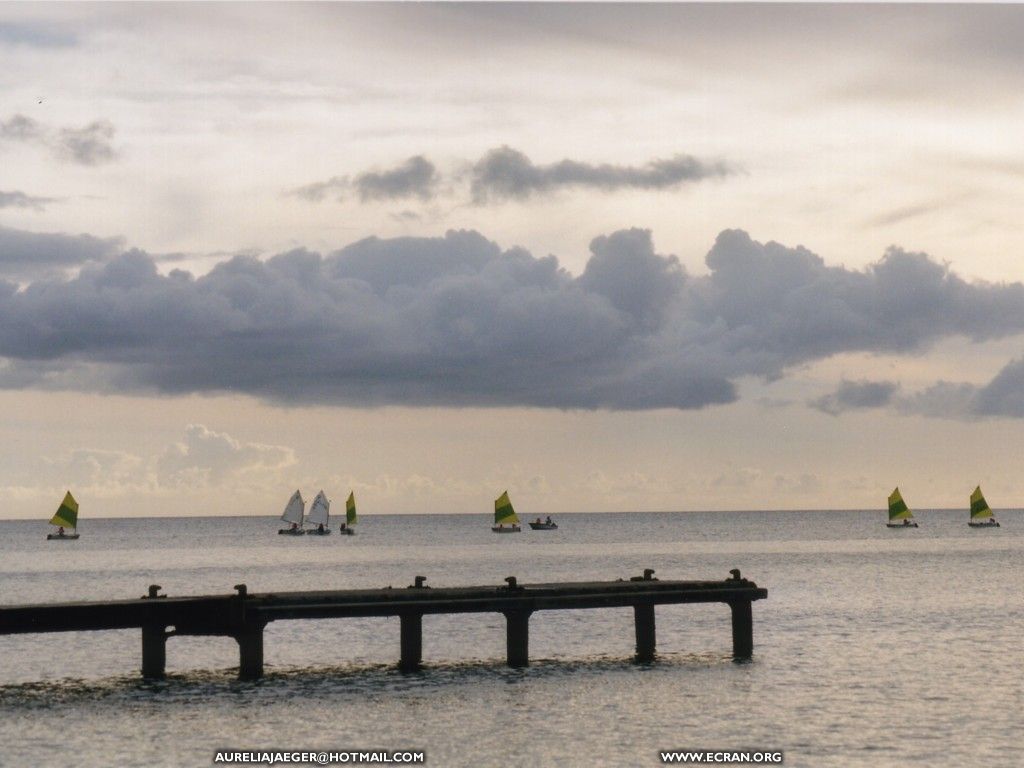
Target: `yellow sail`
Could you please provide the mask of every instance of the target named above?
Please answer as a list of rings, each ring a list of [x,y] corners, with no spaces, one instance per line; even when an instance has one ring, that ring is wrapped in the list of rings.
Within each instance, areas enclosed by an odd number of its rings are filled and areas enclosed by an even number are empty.
[[[889,520],[912,519],[913,516],[911,511],[907,506],[902,497],[897,486],[888,498],[889,514]]]
[[[354,492],[351,492],[346,502],[346,522],[349,527],[357,523],[357,515],[354,497]]]
[[[75,529],[77,525],[78,510],[79,508],[78,504],[70,492],[68,491],[58,509],[49,522],[52,525],[68,528]]]
[[[981,491],[979,485],[970,496],[970,518],[973,520],[993,517],[993,513],[986,501]]]
[[[502,495],[495,500],[494,524],[518,524],[520,521],[513,508],[506,490]]]

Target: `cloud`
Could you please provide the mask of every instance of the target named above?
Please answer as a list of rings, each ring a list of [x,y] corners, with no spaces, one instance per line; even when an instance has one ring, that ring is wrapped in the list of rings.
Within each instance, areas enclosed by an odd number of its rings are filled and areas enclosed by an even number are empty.
[[[34,119],[18,114],[0,123],[0,138],[13,141],[40,141],[46,138],[46,129]]]
[[[88,166],[100,165],[116,159],[117,153],[112,143],[115,133],[113,124],[105,120],[98,120],[82,128],[70,128],[66,127],[54,129],[26,116],[18,114],[0,123],[0,139],[16,142],[34,143],[47,148],[60,160]]]
[[[326,256],[300,249],[262,261],[250,256],[234,256],[198,278],[179,270],[161,275],[153,257],[135,250],[84,268],[72,279],[41,278],[21,289],[0,282],[0,357],[8,358],[0,379],[4,386],[57,386],[168,393],[235,392],[284,403],[439,406],[522,406],[594,409],[696,408],[735,401],[741,377],[782,377],[792,368],[843,352],[922,352],[939,339],[959,335],[982,341],[1024,332],[1024,285],[967,282],[927,256],[892,248],[864,271],[828,265],[807,248],[757,242],[741,230],[722,231],[707,256],[708,275],[689,276],[674,256],[657,253],[650,232],[633,228],[593,239],[588,265],[578,277],[563,270],[554,256],[535,257],[521,248],[504,249],[475,231],[453,231],[436,238],[363,239]],[[887,396],[885,383],[846,382],[824,408],[866,407]]]
[[[410,158],[394,169],[378,172],[364,172],[355,178],[354,185],[362,201],[391,200],[415,197],[425,201],[432,197],[440,178],[434,165],[420,154]]]
[[[514,199],[525,199],[533,195],[550,192],[569,187],[585,187],[608,191],[623,189],[657,190],[672,188],[686,182],[728,175],[731,171],[723,162],[706,163],[688,155],[677,155],[671,158],[652,160],[643,166],[595,165],[567,159],[548,165],[536,165],[522,152],[506,146],[488,151],[471,169],[471,194],[476,203]]]
[[[334,176],[326,181],[312,183],[292,190],[292,194],[310,202],[321,202],[329,195],[336,195],[339,202],[343,197],[343,192],[349,188],[349,182],[347,177]]]
[[[92,123],[80,129],[65,128],[60,130],[56,145],[59,157],[83,165],[98,165],[115,159],[116,153],[111,143],[115,133],[114,127],[110,122],[102,120]]]
[[[986,384],[981,386],[969,383],[941,381],[921,391],[900,399],[897,405],[900,411],[906,414],[923,415],[929,417],[962,420],[975,420],[989,418],[1024,418],[1024,357],[1009,362]]]
[[[38,211],[42,211],[46,205],[57,201],[53,198],[49,198],[36,196],[32,196],[20,191],[14,191],[8,192],[0,191],[0,209],[7,208],[27,208]]]
[[[834,416],[850,410],[877,408],[888,405],[899,388],[899,384],[894,382],[876,381],[851,381],[843,379],[840,383],[836,391],[810,402],[811,407]]]
[[[65,270],[81,266],[88,263],[102,261],[118,254],[123,248],[123,240],[116,238],[104,239],[85,234],[71,235],[56,233],[34,233],[0,226],[0,279],[32,279],[59,274]]]
[[[43,25],[7,23],[0,23],[0,44],[12,46],[20,46],[42,48],[53,48],[72,47],[77,45],[77,39],[72,33],[55,28],[52,24]]]
[[[271,472],[297,464],[293,449],[287,447],[240,441],[225,433],[215,432],[200,424],[192,424],[187,426],[184,440],[169,447],[157,460],[157,476],[161,484],[171,486],[187,485],[191,486],[217,484],[246,473],[262,473]]]

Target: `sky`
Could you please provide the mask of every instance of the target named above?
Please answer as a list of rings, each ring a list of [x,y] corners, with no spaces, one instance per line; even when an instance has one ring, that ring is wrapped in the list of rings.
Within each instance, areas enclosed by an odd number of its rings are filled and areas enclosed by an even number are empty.
[[[881,508],[896,484],[912,508],[963,507],[979,482],[994,509],[1024,507],[1024,295],[1021,125],[1024,121],[1024,7],[1014,5],[748,4],[173,4],[0,4],[0,518],[47,518],[70,488],[88,517],[153,515],[278,515],[296,487],[309,499],[322,487],[338,506],[353,489],[362,515],[455,512],[488,516],[506,488],[523,516],[579,511]]]

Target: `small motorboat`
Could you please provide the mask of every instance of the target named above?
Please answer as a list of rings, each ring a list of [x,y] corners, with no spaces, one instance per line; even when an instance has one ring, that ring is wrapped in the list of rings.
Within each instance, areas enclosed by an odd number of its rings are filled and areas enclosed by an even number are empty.
[[[535,521],[530,521],[529,524],[531,529],[536,530],[557,530],[559,526],[548,517],[547,519],[543,521],[539,518]]]

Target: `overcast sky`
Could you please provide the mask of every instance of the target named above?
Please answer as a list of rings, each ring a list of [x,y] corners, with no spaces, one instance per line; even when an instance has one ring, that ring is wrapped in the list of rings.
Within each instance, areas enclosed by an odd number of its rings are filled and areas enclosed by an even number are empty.
[[[1024,7],[963,5],[229,4],[0,4],[0,517],[46,518],[69,487],[87,516],[170,514],[277,514],[297,486],[309,498],[322,487],[338,503],[354,488],[364,516],[397,512],[491,512],[493,499],[507,488],[520,512],[881,507],[897,483],[911,507],[959,507],[979,482],[994,508],[1021,507],[1024,483],[1018,462],[1024,430],[1023,196]]]

